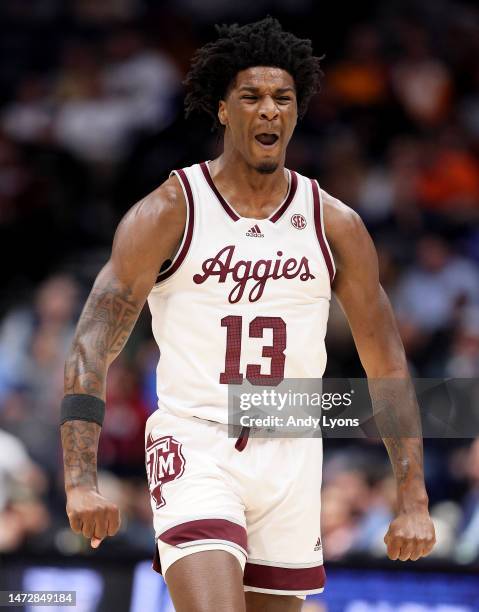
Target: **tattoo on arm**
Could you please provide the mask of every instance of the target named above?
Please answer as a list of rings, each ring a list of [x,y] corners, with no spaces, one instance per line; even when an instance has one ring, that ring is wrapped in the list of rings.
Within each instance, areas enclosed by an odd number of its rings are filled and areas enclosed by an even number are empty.
[[[97,423],[77,420],[65,422],[61,427],[61,436],[63,451],[65,482],[65,489],[77,486],[85,485],[97,488],[97,451],[100,432],[100,427]]]
[[[72,346],[65,365],[65,393],[86,393],[104,399],[108,366],[123,348],[138,317],[142,304],[138,304],[133,300],[131,289],[114,280],[102,287],[93,289],[86,303],[80,318]],[[97,423],[72,419],[61,426],[61,438],[63,450],[65,482],[66,490],[78,486],[97,488],[97,458],[98,444],[101,428]]]
[[[414,389],[410,378],[404,379],[375,379],[369,381],[369,388],[373,406],[375,421],[388,453],[396,479],[398,490],[411,487],[420,491],[424,483],[423,462],[423,446],[420,416]]]
[[[104,399],[106,374],[108,366],[123,348],[139,315],[142,305],[137,304],[133,299],[131,290],[118,282],[113,281],[101,289],[93,289],[86,303],[79,321],[73,344],[65,365],[65,393],[87,393]]]

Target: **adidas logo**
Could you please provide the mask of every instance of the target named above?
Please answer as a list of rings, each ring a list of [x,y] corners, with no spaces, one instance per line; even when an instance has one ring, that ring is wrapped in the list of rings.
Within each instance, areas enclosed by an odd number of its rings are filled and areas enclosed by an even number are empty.
[[[261,238],[265,236],[264,235],[257,224],[256,224],[250,228],[248,232],[246,232],[246,236],[251,237],[257,237]]]
[[[314,546],[314,551],[318,551],[322,549],[322,546],[320,537],[318,537],[315,547]]]

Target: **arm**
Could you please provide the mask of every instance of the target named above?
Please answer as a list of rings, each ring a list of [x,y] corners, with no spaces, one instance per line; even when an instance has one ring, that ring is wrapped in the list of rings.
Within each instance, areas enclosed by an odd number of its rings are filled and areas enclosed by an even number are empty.
[[[163,262],[171,257],[183,234],[186,218],[186,205],[177,177],[171,177],[160,187],[130,209],[117,228],[109,261],[99,273],[81,315],[65,367],[65,394],[88,394],[104,400],[108,367],[123,348],[138,318]],[[70,420],[61,425],[61,436],[63,451],[65,488],[67,496],[67,511],[72,529],[88,538],[93,538],[92,545],[98,545],[105,535],[114,535],[119,527],[119,510],[99,494],[97,484],[97,451],[101,427],[92,421]]]
[[[416,397],[409,374],[404,350],[390,303],[379,281],[377,254],[371,239],[359,216],[351,209],[323,192],[325,227],[334,256],[337,269],[333,290],[348,320],[361,362],[367,375],[376,423],[388,453],[396,479],[397,489],[397,517],[392,523],[385,538],[390,558],[403,560],[410,559],[415,560],[429,553],[435,542],[434,529],[428,511],[428,498],[424,484],[422,431]]]

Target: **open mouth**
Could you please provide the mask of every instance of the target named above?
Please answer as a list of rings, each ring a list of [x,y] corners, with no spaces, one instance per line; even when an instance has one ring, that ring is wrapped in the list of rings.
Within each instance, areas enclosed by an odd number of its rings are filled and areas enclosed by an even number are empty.
[[[277,142],[279,138],[277,134],[269,133],[263,133],[256,135],[255,138],[261,145],[266,146],[273,146]]]

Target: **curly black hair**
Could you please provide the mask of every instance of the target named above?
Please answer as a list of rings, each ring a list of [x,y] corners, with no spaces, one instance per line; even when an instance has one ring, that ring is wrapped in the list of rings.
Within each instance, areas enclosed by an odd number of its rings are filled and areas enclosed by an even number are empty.
[[[242,26],[236,24],[215,26],[218,33],[218,38],[197,50],[192,60],[191,68],[184,82],[187,89],[185,100],[185,113],[187,118],[193,112],[205,113],[213,119],[215,128],[220,126],[217,114],[219,100],[224,99],[238,72],[254,66],[269,66],[284,69],[292,76],[295,83],[299,118],[303,117],[307,110],[310,99],[319,89],[320,79],[323,74],[320,68],[321,57],[313,56],[311,39],[301,39],[290,33],[283,30],[278,20],[269,16],[262,20]]]

